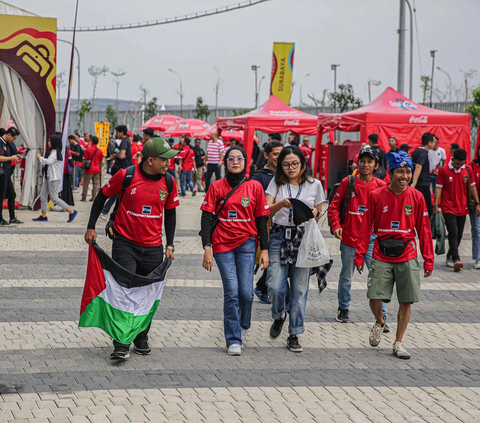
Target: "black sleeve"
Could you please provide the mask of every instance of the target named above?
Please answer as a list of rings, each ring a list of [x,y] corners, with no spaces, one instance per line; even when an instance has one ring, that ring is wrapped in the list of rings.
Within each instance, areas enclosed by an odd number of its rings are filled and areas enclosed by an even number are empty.
[[[260,245],[260,249],[265,250],[269,248],[268,235],[267,228],[268,216],[263,216],[259,217],[256,217],[256,223]]]
[[[119,149],[120,150],[125,150],[127,153],[128,149],[128,140],[125,138],[124,138],[121,143]]]
[[[428,162],[428,153],[425,149],[420,156],[419,154],[419,159],[418,164],[422,165],[422,167],[425,167],[427,162]]]
[[[171,208],[173,209],[164,209],[164,217],[165,219],[164,223],[166,235],[167,245],[173,245],[174,243],[174,238],[176,226],[176,208]]]
[[[96,225],[96,223],[100,215],[105,203],[106,202],[108,197],[103,194],[103,190],[101,188],[94,201],[92,206],[88,223],[87,228],[88,229],[95,229]]]
[[[200,233],[202,240],[202,245],[204,249],[207,244],[211,244],[212,241],[211,236],[211,227],[213,216],[213,214],[209,212],[204,211],[202,212],[201,223],[201,229]]]

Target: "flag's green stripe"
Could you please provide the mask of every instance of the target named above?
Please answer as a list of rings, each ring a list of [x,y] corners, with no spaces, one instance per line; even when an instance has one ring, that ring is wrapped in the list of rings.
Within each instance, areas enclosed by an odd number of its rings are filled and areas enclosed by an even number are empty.
[[[130,344],[140,332],[144,330],[149,326],[158,307],[160,300],[155,301],[150,311],[147,315],[135,316],[131,313],[120,310],[113,307],[102,298],[98,296],[92,300],[80,317],[79,323],[79,327],[97,327],[102,329],[116,341],[125,344]]]

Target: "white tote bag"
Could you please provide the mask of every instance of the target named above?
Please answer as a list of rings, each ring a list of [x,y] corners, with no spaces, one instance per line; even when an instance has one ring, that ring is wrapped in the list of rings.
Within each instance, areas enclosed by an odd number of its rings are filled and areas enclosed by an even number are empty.
[[[329,262],[330,258],[325,241],[315,219],[310,219],[305,225],[305,233],[299,248],[296,264],[296,267],[303,268],[312,268],[321,266]]]

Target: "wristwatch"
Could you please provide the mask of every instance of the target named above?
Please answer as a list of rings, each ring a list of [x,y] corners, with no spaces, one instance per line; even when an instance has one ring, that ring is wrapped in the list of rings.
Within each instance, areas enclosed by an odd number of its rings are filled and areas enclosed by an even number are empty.
[[[174,245],[167,245],[166,248],[167,250],[171,250],[173,253],[175,250]]]
[[[480,205],[480,202],[476,202],[476,205]]]
[[[211,249],[212,245],[211,243],[207,243],[204,247],[204,251],[206,247],[210,247]]]

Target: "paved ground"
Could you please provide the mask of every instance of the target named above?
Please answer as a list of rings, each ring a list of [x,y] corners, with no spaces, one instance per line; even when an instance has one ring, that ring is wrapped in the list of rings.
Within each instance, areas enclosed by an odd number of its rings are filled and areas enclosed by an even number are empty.
[[[151,331],[152,355],[147,357],[133,356],[127,363],[118,365],[110,363],[111,341],[101,330],[76,328],[86,267],[86,247],[82,239],[91,203],[77,203],[81,213],[73,224],[68,224],[64,213],[49,213],[49,223],[35,223],[30,220],[37,214],[29,211],[17,213],[26,225],[0,229],[0,423],[27,422],[45,423],[92,422],[316,422],[354,423],[367,422],[447,422],[480,422],[480,271],[474,270],[469,256],[471,245],[468,232],[461,248],[466,267],[462,273],[456,274],[443,267],[444,257],[439,257],[433,276],[423,283],[422,302],[415,306],[405,341],[413,359],[403,362],[390,355],[394,334],[386,335],[379,348],[368,347],[368,333],[372,320],[365,296],[365,278],[357,274],[353,285],[352,324],[335,323],[336,290],[339,268],[338,242],[329,236],[325,224],[323,230],[335,262],[326,290],[320,295],[312,278],[307,309],[307,333],[300,338],[305,352],[295,355],[285,348],[286,330],[276,342],[268,338],[270,319],[269,307],[255,301],[252,326],[241,357],[226,356],[222,326],[222,288],[218,270],[208,273],[201,268],[202,252],[198,234],[202,196],[184,199],[179,210],[176,260],[168,275],[167,287]],[[391,325],[394,330],[397,305],[395,300],[389,307]],[[104,237],[99,223],[99,243],[108,250],[110,241]]]

